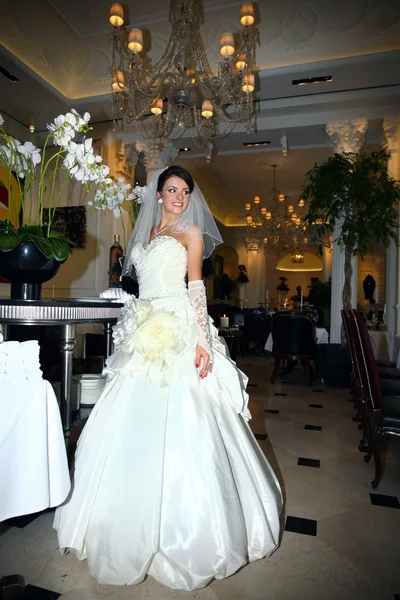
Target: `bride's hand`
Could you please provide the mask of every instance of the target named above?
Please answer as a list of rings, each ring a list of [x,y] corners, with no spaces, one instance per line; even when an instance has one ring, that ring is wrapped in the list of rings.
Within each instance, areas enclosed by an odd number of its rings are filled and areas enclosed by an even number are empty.
[[[202,367],[199,374],[200,378],[206,377],[212,370],[212,362],[210,361],[210,357],[208,353],[201,345],[197,345],[196,350],[196,357],[195,362],[196,368]]]

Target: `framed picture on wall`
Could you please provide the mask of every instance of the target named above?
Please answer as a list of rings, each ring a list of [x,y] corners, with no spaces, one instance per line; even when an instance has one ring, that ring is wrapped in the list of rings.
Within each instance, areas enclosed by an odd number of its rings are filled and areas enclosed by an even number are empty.
[[[53,229],[63,234],[75,244],[79,248],[85,248],[87,240],[87,230],[86,207],[82,206],[71,206],[69,207],[60,207],[56,208],[52,225]],[[48,209],[43,209],[43,221],[48,220]]]

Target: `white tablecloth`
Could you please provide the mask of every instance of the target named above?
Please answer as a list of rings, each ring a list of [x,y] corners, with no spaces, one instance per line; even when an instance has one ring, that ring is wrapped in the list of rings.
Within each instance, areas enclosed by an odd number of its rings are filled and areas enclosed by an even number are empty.
[[[374,355],[376,359],[392,361],[396,363],[398,370],[400,367],[400,335],[395,336],[386,331],[378,331],[370,330],[369,334]]]
[[[11,517],[37,512],[61,504],[69,494],[70,482],[65,445],[58,404],[52,386],[46,380],[0,384],[0,480],[1,484],[0,503],[0,522]]]
[[[329,343],[329,335],[326,329],[324,328],[316,328],[316,340],[317,344]],[[273,343],[272,334],[269,334],[267,341],[264,348],[267,352],[268,351],[272,352],[273,347]]]

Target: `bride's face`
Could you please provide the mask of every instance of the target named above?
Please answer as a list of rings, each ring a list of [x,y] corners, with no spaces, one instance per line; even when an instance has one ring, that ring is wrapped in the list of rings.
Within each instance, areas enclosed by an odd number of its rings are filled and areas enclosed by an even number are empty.
[[[185,181],[179,177],[175,176],[170,176],[166,181],[161,192],[158,192],[158,197],[162,199],[163,202],[162,206],[164,211],[180,216],[187,207],[189,202],[190,194],[189,188]]]

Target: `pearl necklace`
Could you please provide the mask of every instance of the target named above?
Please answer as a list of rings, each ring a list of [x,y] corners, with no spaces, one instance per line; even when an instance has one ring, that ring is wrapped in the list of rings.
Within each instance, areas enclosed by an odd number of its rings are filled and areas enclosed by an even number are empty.
[[[157,237],[166,230],[171,227],[175,224],[175,222],[171,224],[169,224],[163,228],[161,230],[157,231],[157,227],[154,228],[154,233],[155,237]]]

